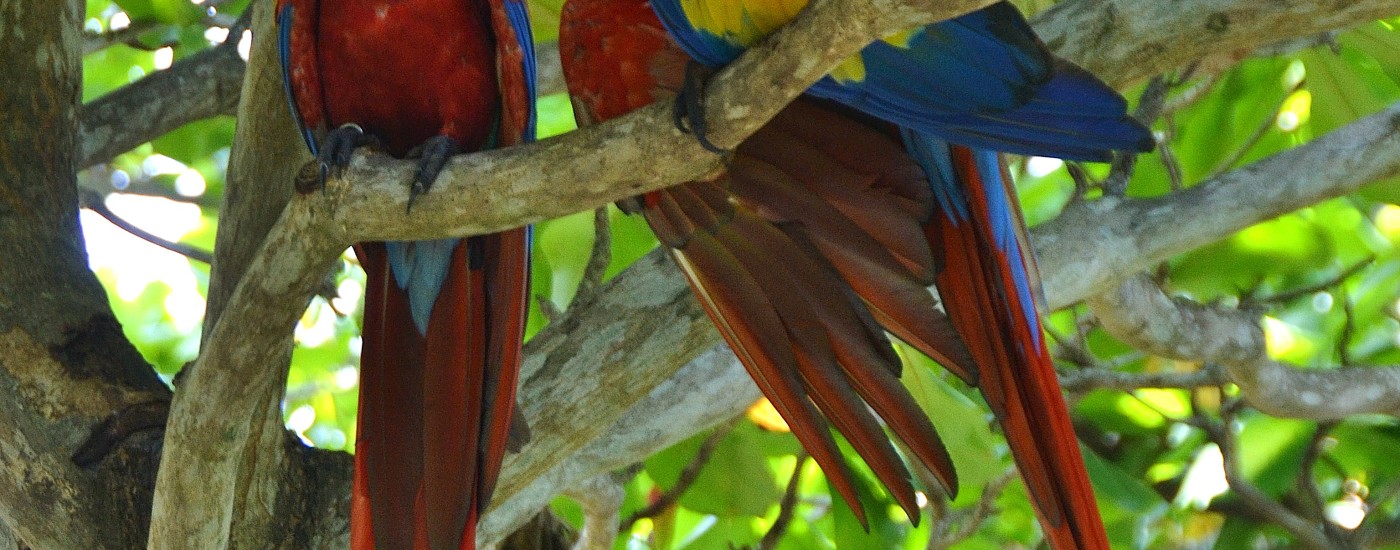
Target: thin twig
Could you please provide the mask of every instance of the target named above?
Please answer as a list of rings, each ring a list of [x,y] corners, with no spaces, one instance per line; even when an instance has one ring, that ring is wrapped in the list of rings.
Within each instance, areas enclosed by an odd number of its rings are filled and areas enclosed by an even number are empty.
[[[1220,80],[1221,73],[1212,73],[1206,75],[1199,81],[1184,90],[1176,96],[1165,101],[1162,110],[1163,114],[1175,113],[1192,106],[1207,96]],[[1176,80],[1184,84],[1193,74],[1184,73]]]
[[[1304,81],[1300,81],[1288,89],[1282,98],[1270,112],[1270,116],[1256,127],[1251,136],[1238,146],[1230,156],[1220,162],[1210,173],[1208,179],[1217,177],[1233,167],[1237,163],[1275,126],[1278,114],[1290,97],[1304,85]]]
[[[963,512],[952,514],[934,524],[927,547],[930,550],[943,550],[951,548],[971,537],[986,520],[997,513],[995,502],[1001,493],[1015,477],[1016,470],[1010,469],[989,481],[984,487],[982,494],[977,503],[972,509]]]
[[[715,448],[736,426],[735,421],[715,428],[702,444],[693,458],[681,471],[675,484],[647,506],[635,512],[620,523],[620,531],[629,531],[636,522],[642,519],[655,517],[674,505],[679,498],[698,477],[703,468],[708,462]]]
[[[128,26],[118,29],[112,29],[104,32],[86,33],[83,38],[83,55],[89,55],[118,44],[126,44],[139,49],[148,50],[149,47],[142,45],[138,40],[139,36],[160,26],[157,22],[149,21],[135,21]]]
[[[551,299],[543,295],[535,295],[534,297],[542,315],[548,323],[553,323],[562,317],[563,313],[554,303]]]
[[[212,253],[190,245],[166,240],[135,226],[107,208],[101,194],[88,190],[81,190],[82,206],[98,214],[113,224],[129,233],[150,243],[184,256],[192,260],[207,264],[212,263]]]
[[[1123,391],[1131,391],[1144,388],[1164,388],[1189,389],[1220,386],[1231,382],[1225,370],[1218,365],[1210,364],[1192,372],[1127,373],[1097,368],[1060,372],[1060,384],[1064,390],[1077,393],[1095,389],[1109,389]]]
[[[1313,474],[1314,467],[1324,453],[1331,432],[1339,423],[1335,421],[1325,421],[1318,423],[1300,461],[1300,468],[1295,482],[1296,490],[1304,499],[1304,511],[1312,520],[1321,524],[1329,531],[1329,536],[1335,537],[1341,533],[1335,530],[1335,525],[1326,520],[1325,512],[1326,500],[1320,491]]]
[[[1355,318],[1354,305],[1351,298],[1346,292],[1344,287],[1339,287],[1340,299],[1343,311],[1343,325],[1336,344],[1337,355],[1341,365],[1345,367],[1354,365],[1353,359],[1350,352],[1350,345],[1355,335]]]
[[[1064,165],[1074,184],[1075,189],[1071,200],[1074,202],[1081,202],[1085,200],[1090,189],[1094,188],[1094,184],[1084,169],[1077,163],[1069,162]]]
[[[1298,288],[1272,295],[1262,296],[1247,295],[1241,297],[1242,308],[1247,304],[1279,304],[1288,302],[1301,297],[1332,289],[1371,265],[1376,257],[1368,255],[1366,258],[1344,269],[1333,277],[1319,283]]]
[[[1181,191],[1184,187],[1184,173],[1172,145],[1176,137],[1176,125],[1175,116],[1171,111],[1165,110],[1161,116],[1163,122],[1160,139],[1157,144],[1157,150],[1159,158],[1167,174],[1170,187],[1173,191]]]
[[[1325,533],[1314,523],[1297,515],[1270,497],[1244,476],[1241,464],[1238,440],[1230,426],[1234,424],[1238,408],[1232,405],[1220,407],[1221,420],[1217,422],[1205,416],[1194,393],[1192,399],[1193,416],[1191,423],[1201,428],[1212,442],[1218,446],[1223,458],[1225,478],[1231,490],[1243,504],[1260,516],[1290,532],[1301,544],[1314,548],[1338,548],[1337,541],[1329,540]]]
[[[1139,104],[1132,117],[1149,126],[1159,115],[1170,85],[1164,75],[1157,75],[1151,79],[1139,97]],[[1106,195],[1121,197],[1125,195],[1127,186],[1136,164],[1138,156],[1136,153],[1121,153],[1115,155],[1111,164],[1110,172],[1103,182],[1102,186]]]
[[[584,511],[584,524],[574,545],[572,550],[604,550],[611,547],[618,535],[618,517],[626,495],[622,486],[624,482],[618,475],[611,472],[603,472],[565,490],[565,494],[579,503]]]
[[[770,550],[776,547],[779,541],[789,525],[793,516],[798,502],[797,493],[800,484],[802,471],[809,455],[803,450],[799,450],[796,456],[795,468],[789,479],[784,495],[781,500],[778,515],[769,529],[763,536],[758,545],[758,550]]]
[[[569,307],[581,306],[589,303],[594,299],[603,282],[604,276],[612,261],[611,246],[611,230],[609,210],[607,205],[594,210],[594,241],[589,258],[572,302]]]

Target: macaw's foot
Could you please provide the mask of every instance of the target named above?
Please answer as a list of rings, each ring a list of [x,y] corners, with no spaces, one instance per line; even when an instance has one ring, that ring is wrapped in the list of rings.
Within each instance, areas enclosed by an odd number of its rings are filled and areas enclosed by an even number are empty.
[[[316,189],[323,188],[327,177],[341,177],[355,149],[359,147],[378,144],[378,140],[364,131],[358,124],[347,123],[329,132],[322,140],[318,149],[317,156],[319,171],[315,184]],[[315,189],[304,189],[300,183],[297,190],[305,193]]]
[[[451,157],[464,151],[463,147],[453,138],[443,135],[438,135],[428,140],[411,152],[409,156],[417,156],[419,161],[414,179],[411,185],[408,206],[410,210],[417,197],[428,192],[446,164]]]
[[[693,134],[700,145],[707,150],[717,154],[726,155],[728,151],[715,145],[708,139],[704,108],[704,92],[705,78],[708,74],[708,69],[694,61],[690,61],[687,65],[683,85],[675,100],[672,113],[674,126],[683,132]]]

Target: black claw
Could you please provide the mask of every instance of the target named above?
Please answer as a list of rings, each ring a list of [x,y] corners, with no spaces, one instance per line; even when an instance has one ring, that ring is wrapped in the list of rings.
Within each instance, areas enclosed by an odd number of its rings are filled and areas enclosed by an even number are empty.
[[[327,178],[333,177],[340,178],[349,163],[354,151],[357,147],[376,143],[375,138],[366,134],[364,130],[358,125],[349,122],[329,132],[321,142],[317,156],[319,163],[319,186],[323,188]]]
[[[410,195],[407,208],[411,210],[412,205],[418,196],[429,191],[448,161],[451,157],[464,151],[461,145],[453,138],[444,135],[440,135],[429,139],[417,148],[416,152],[420,159],[415,175],[410,188]]]
[[[693,134],[697,142],[708,151],[723,155],[730,151],[715,145],[708,139],[704,108],[704,80],[709,70],[694,61],[687,63],[683,85],[673,104],[672,116],[675,127],[685,133]]]

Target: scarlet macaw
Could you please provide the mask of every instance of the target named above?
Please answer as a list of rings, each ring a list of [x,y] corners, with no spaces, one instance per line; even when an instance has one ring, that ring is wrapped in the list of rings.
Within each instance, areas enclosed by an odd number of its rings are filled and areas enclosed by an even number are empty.
[[[966,382],[979,386],[1003,427],[1052,548],[1109,548],[1038,319],[1039,283],[1021,215],[999,151],[1105,161],[1113,150],[1148,150],[1153,143],[1146,129],[1126,116],[1126,101],[1086,72],[1051,55],[1014,6],[1002,4],[877,41],[833,71],[736,149],[726,175],[645,195],[622,205],[643,215],[677,260],[701,303],[750,373],[863,522],[847,471],[827,431],[828,418],[844,434],[910,516],[919,519],[907,473],[860,399],[869,404],[952,493],[957,487],[952,466],[926,417],[897,382],[898,364],[872,320],[937,360]],[[562,12],[560,44],[564,70],[581,124],[604,120],[685,91],[685,68],[690,59],[715,68],[794,16],[806,3],[761,0],[623,0],[570,0]],[[949,317],[942,317],[919,284],[936,282]]]
[[[524,228],[491,235],[431,241],[358,243],[355,249],[367,276],[351,527],[352,548],[475,548],[475,523],[492,493],[504,453],[523,442],[523,424],[515,421],[515,394],[527,305],[530,231]],[[421,156],[413,195],[427,191],[451,154],[521,143],[534,138],[534,48],[522,0],[404,0],[396,2],[361,0],[277,0],[280,54],[291,104],[309,148],[321,160],[322,174],[343,168],[354,146],[373,141],[395,156]]]

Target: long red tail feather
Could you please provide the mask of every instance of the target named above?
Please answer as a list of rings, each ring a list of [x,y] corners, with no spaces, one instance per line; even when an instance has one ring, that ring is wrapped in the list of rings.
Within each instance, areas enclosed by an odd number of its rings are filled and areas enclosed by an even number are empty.
[[[361,394],[352,503],[352,547],[358,550],[394,548],[475,549],[475,522],[491,493],[511,431],[520,343],[523,334],[526,269],[525,229],[461,241],[453,251],[452,263],[433,308],[426,336],[419,333],[410,312],[407,294],[393,281],[383,243],[363,243],[355,247],[368,276],[361,365]]]
[[[1038,321],[1023,314],[1027,309],[1016,289],[1013,273],[1023,269],[1032,285],[1038,285],[1024,227],[1003,163],[1002,174],[982,175],[970,149],[954,146],[951,150],[954,169],[964,187],[970,213],[967,220],[957,220],[957,215],[942,215],[928,233],[931,242],[946,255],[937,281],[948,312],[980,368],[978,384],[1000,422],[1052,549],[1109,549],[1071,422]],[[1021,259],[1019,263],[1002,249],[993,233],[994,215],[986,197],[992,192],[1008,198]]]

